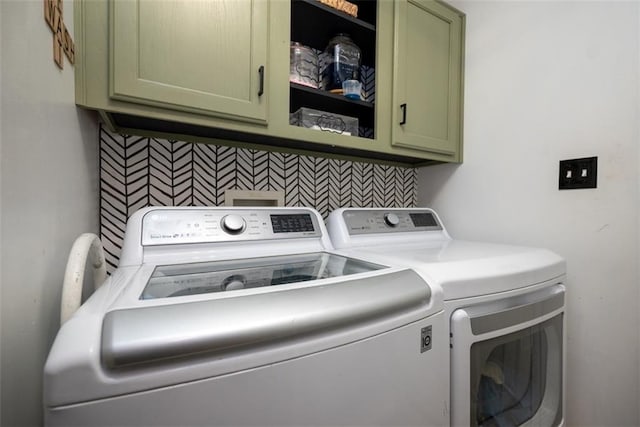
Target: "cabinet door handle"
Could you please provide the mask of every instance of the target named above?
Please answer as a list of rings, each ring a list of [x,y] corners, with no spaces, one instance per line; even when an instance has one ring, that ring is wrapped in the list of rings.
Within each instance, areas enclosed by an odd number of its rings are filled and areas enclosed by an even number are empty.
[[[259,97],[263,95],[264,91],[264,66],[261,65],[258,70],[259,76],[259,86],[258,95]]]
[[[408,104],[404,103],[400,105],[400,107],[402,111],[402,120],[400,121],[400,125],[402,125],[406,124],[406,117],[407,105]]]

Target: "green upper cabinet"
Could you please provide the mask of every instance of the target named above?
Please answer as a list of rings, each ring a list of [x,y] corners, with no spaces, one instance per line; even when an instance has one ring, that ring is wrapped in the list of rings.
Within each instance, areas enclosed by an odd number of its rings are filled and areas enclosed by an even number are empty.
[[[437,162],[460,162],[462,158],[462,100],[464,15],[443,3],[431,0],[352,0],[358,7],[358,16],[354,17],[314,0],[74,0],[76,55],[76,105],[98,110],[108,127],[120,133],[153,136],[269,150],[407,165],[422,165]],[[324,90],[290,82],[291,42],[299,42],[321,53],[334,35],[347,32],[361,51],[363,100],[351,100]],[[349,135],[291,124],[300,108],[317,110],[322,115],[344,116],[358,119],[358,131]]]
[[[397,147],[404,147],[431,153],[436,160],[459,162],[462,157],[462,126],[464,15],[441,2],[430,0],[396,0],[394,18],[394,55],[392,121],[392,144]]]
[[[209,0],[185,2],[180,0],[123,0],[110,2],[110,48],[109,95],[113,99],[250,122],[267,123],[267,99],[265,73],[269,72],[267,61],[269,2],[262,0]]]

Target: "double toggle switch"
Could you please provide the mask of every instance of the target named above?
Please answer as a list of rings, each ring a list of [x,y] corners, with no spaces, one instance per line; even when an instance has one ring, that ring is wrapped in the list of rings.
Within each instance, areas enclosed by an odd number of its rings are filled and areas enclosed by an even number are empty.
[[[560,161],[559,168],[559,189],[572,189],[597,188],[597,157],[591,157],[589,158],[585,158],[566,160]]]

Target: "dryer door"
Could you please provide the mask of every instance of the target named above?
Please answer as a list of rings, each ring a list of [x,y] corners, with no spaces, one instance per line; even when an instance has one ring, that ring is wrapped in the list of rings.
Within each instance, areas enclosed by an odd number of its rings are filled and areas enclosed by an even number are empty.
[[[453,352],[452,370],[453,416],[454,425],[489,426],[557,426],[563,423],[562,397],[563,381],[563,310],[564,291],[561,286],[553,290],[545,290],[546,295],[538,293],[521,296],[485,305],[456,310],[452,316]]]

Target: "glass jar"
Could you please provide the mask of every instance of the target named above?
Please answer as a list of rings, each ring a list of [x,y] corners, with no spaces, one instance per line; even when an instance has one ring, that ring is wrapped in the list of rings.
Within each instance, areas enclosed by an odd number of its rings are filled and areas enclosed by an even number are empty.
[[[342,83],[346,80],[359,80],[361,60],[361,50],[351,39],[347,34],[341,33],[332,38],[325,50],[326,58],[326,64],[322,74],[323,88],[331,92],[342,94]]]
[[[312,49],[297,42],[291,42],[290,49],[290,81],[317,89],[319,85],[318,56]]]

